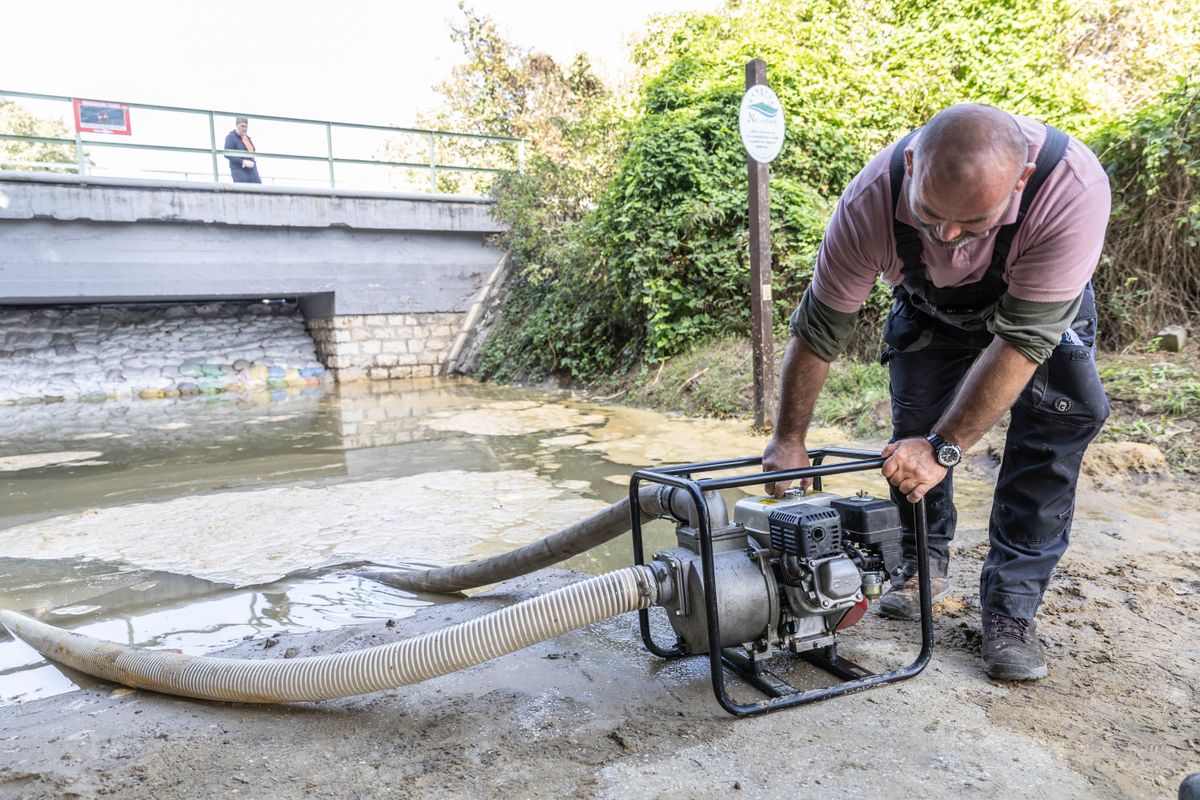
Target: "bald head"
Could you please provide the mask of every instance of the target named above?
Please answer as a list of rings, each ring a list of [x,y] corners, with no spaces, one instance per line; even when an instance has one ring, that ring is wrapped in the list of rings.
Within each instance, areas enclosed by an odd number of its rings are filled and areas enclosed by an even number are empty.
[[[913,148],[913,168],[927,186],[945,183],[976,183],[998,179],[1010,185],[1018,179],[1028,160],[1028,147],[1025,137],[1015,120],[1007,113],[990,106],[978,104],[962,104],[949,107],[938,113],[922,128]]]
[[[1033,167],[1029,163],[1026,137],[1013,117],[994,107],[977,104],[963,104],[949,107],[936,115],[924,126],[905,155],[910,179],[910,200],[919,223],[926,223],[931,240],[952,246],[959,245],[985,234],[1006,210],[1015,193],[1019,193]]]

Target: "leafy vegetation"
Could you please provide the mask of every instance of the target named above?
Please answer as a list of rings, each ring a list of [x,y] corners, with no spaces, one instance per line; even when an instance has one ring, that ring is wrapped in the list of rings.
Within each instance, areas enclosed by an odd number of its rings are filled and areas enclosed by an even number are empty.
[[[605,389],[596,392],[605,398],[695,416],[742,418],[753,413],[753,387],[747,379],[752,369],[750,344],[746,337],[733,336],[713,339],[673,357],[664,358],[654,366],[643,365],[634,375],[627,377],[624,391],[604,395]],[[876,361],[864,362],[842,359],[831,365],[829,376],[813,413],[818,425],[843,427],[854,437],[886,437],[890,429],[890,407],[887,370]],[[781,341],[775,353],[777,363],[782,357],[786,343]]]
[[[1097,363],[1112,405],[1112,413],[1100,436],[1100,441],[1134,441],[1154,445],[1163,452],[1172,469],[1183,478],[1200,474],[1200,352],[1192,345],[1180,353],[1101,353]],[[664,359],[654,366],[644,365],[624,378],[623,390],[596,389],[597,398],[689,415],[743,418],[752,417],[751,352],[747,337],[733,336],[711,340],[679,355]],[[829,376],[813,413],[816,425],[841,427],[856,439],[885,439],[891,432],[886,369],[876,362],[841,359],[831,365]],[[782,344],[776,351],[777,364],[782,354]]]
[[[0,140],[0,169],[17,169],[35,172],[52,172],[71,171],[75,161],[74,149],[68,145]],[[18,136],[52,138],[65,138],[69,135],[66,126],[57,120],[41,118],[27,111],[12,100],[0,99],[0,132]]]
[[[616,395],[621,401],[693,416],[710,416],[722,418],[744,417],[753,405],[753,386],[745,377],[751,373],[751,348],[748,340],[742,336],[710,340],[679,355],[661,360],[656,366],[643,366],[633,377],[627,393]]]
[[[1116,355],[1100,360],[1100,374],[1113,406],[1113,415],[1101,433],[1102,440],[1131,440],[1155,445],[1165,454],[1169,463],[1177,470],[1185,473],[1200,474],[1200,366],[1194,352],[1170,356],[1166,354],[1128,354]]]
[[[505,43],[486,19],[464,9],[466,24],[457,31],[469,61],[447,89],[454,114],[492,132],[531,136],[528,170],[496,185],[497,214],[511,226],[505,240],[516,268],[504,320],[486,345],[479,373],[498,379],[559,377],[593,382],[642,364],[655,365],[714,337],[744,335],[748,328],[748,260],[746,167],[735,120],[747,61],[760,56],[769,64],[769,81],[787,108],[789,133],[771,177],[775,318],[784,321],[807,285],[823,228],[842,188],[873,153],[950,102],[985,101],[1119,146],[1127,139],[1117,121],[1169,87],[1177,71],[1200,57],[1200,9],[1182,0],[1101,2],[996,0],[742,0],[712,14],[684,14],[656,19],[632,53],[638,72],[629,92],[610,92],[581,59],[565,70],[546,57]],[[1113,302],[1133,308],[1162,287],[1115,262]],[[888,305],[880,288],[864,307],[857,353],[875,355],[875,326]],[[1132,187],[1121,205],[1131,220],[1140,199]],[[1140,131],[1169,123],[1173,117],[1149,115]],[[1169,157],[1195,160],[1192,140]]]
[[[874,361],[861,362],[849,360],[842,360],[831,366],[827,380],[814,410],[814,415],[822,424],[838,426],[847,429],[855,436],[888,436],[891,430],[891,411],[887,368]]]
[[[1105,305],[1106,341],[1118,345],[1151,337],[1164,325],[1200,318],[1200,71],[1190,77],[1180,78],[1177,86],[1159,101],[1105,129],[1092,143],[1111,175],[1114,205],[1105,252],[1096,276],[1097,295]]]

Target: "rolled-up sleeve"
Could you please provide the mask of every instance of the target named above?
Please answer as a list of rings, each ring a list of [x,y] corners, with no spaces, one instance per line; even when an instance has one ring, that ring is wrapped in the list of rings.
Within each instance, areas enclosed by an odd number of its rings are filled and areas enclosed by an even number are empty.
[[[1037,302],[1018,299],[1007,293],[1002,297],[994,316],[988,323],[989,330],[1034,363],[1044,363],[1061,340],[1062,335],[1071,325],[1081,306],[1083,298],[1083,293],[1071,300],[1056,302]]]
[[[829,307],[816,298],[811,288],[805,292],[800,304],[791,316],[788,327],[791,334],[803,340],[816,355],[824,361],[833,362],[845,348],[855,328],[856,314],[838,311]]]

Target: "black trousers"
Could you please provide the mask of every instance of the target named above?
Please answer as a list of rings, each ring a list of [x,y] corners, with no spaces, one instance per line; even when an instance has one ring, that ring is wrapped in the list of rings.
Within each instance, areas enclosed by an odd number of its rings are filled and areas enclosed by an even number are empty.
[[[245,168],[239,165],[230,164],[230,168],[231,176],[234,182],[262,183],[256,166],[249,168]]]
[[[1082,455],[1110,413],[1093,358],[1097,315],[1090,285],[1076,319],[1048,360],[1041,364],[1013,407],[989,525],[990,550],[981,573],[980,597],[983,610],[1020,618],[1033,618],[1055,567],[1068,545]],[[986,331],[967,332],[942,323],[926,324],[920,320],[924,316],[906,301],[897,298],[885,329],[885,340],[905,344],[907,349],[887,348],[881,360],[889,366],[893,419],[893,440],[927,435],[947,408],[970,367],[994,337]],[[952,469],[943,482],[926,494],[930,562],[935,574],[945,571],[957,522]],[[904,552],[910,574],[915,574],[915,540],[906,522]],[[911,336],[913,319],[924,327],[919,336]],[[903,507],[906,501],[893,486],[892,499]],[[909,336],[896,336],[907,326]]]

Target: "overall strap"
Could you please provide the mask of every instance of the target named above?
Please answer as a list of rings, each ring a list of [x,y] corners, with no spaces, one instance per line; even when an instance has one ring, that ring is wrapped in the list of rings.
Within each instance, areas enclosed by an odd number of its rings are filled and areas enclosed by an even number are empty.
[[[1046,137],[1035,161],[1035,170],[1023,189],[1018,214],[1014,222],[1004,226],[998,231],[994,244],[992,259],[988,272],[1002,276],[1014,236],[1022,223],[1029,209],[1046,179],[1062,159],[1069,143],[1069,137],[1064,133],[1046,124]]]
[[[908,144],[918,131],[912,131],[900,140],[893,150],[890,161],[890,184],[892,204],[893,230],[897,255],[903,264],[903,274],[923,275],[923,265],[921,260],[922,244],[919,231],[915,228],[899,221],[896,217],[902,184],[906,169],[904,154]]]

